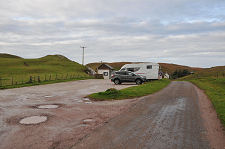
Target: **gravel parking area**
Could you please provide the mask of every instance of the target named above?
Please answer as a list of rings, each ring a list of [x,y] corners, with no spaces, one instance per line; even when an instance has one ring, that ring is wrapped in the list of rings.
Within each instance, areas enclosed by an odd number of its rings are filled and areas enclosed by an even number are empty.
[[[108,122],[106,121],[124,111],[131,105],[137,101],[136,99],[119,101],[115,101],[93,102],[83,97],[89,94],[100,91],[104,91],[109,88],[115,88],[120,89],[132,86],[132,84],[119,85],[115,85],[109,80],[83,80],[77,81],[45,85],[3,90],[0,91],[0,149],[38,149],[61,148],[68,148],[84,136],[96,128]]]

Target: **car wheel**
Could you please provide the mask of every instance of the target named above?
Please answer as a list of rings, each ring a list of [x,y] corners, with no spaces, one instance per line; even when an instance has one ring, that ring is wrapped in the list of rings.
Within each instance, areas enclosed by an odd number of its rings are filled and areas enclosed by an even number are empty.
[[[116,85],[121,84],[119,79],[115,79],[114,82]]]
[[[138,79],[135,81],[137,85],[143,84],[141,83],[143,82],[139,79]]]

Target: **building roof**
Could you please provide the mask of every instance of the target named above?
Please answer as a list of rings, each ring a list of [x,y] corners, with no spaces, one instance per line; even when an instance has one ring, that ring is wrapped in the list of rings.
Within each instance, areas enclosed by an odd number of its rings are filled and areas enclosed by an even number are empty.
[[[107,64],[104,63],[100,65],[97,69],[109,69],[113,70],[115,69],[111,66]]]

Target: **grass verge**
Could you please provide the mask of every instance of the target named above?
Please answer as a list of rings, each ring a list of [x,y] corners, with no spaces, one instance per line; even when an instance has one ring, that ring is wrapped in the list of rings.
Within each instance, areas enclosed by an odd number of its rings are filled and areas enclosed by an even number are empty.
[[[158,91],[167,86],[170,82],[171,81],[167,79],[163,79],[163,80],[154,81],[150,82],[137,86],[127,88],[120,90],[113,89],[109,89],[104,92],[92,93],[94,94],[88,95],[88,98],[95,100],[101,101],[106,100],[114,100],[127,99],[132,98],[139,97],[154,93]]]
[[[189,81],[196,85],[200,88],[204,90],[207,95],[210,99],[214,107],[219,118],[224,126],[225,126],[225,78],[206,77],[205,77],[201,77],[203,78],[188,78],[183,80]]]

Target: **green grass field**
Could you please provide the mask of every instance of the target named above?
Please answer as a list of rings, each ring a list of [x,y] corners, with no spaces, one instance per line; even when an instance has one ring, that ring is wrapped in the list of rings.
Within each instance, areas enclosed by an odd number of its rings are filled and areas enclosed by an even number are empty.
[[[107,90],[104,92],[95,93],[88,96],[90,98],[94,100],[116,100],[132,98],[139,97],[154,93],[158,91],[167,86],[170,82],[171,81],[167,79],[163,79],[163,80],[154,81],[150,82],[137,86],[127,88],[120,90],[111,89]]]
[[[63,56],[59,55],[49,55],[41,58],[35,59],[24,59],[16,56],[5,54],[0,54],[0,87],[1,89],[17,87],[35,85],[40,84],[44,84],[60,82],[68,81],[72,80],[76,80],[92,78],[93,77],[91,77],[85,73],[85,67],[77,63],[70,60]]]

